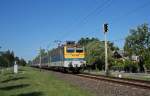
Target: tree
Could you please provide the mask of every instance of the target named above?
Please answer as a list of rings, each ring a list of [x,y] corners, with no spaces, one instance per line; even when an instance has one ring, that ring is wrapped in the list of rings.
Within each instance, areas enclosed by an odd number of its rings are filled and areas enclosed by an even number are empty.
[[[13,51],[8,50],[6,51],[1,52],[0,57],[0,66],[3,67],[9,67],[13,66],[15,61],[18,63],[16,64],[22,65],[26,65],[26,62],[23,58],[19,59],[20,58],[16,56],[16,58]]]
[[[82,38],[78,41],[78,45],[79,44],[85,47],[86,51],[85,49],[86,53],[86,60],[88,65],[91,65],[95,67],[93,68],[98,67],[100,69],[104,69],[105,59],[105,55],[104,51],[105,53],[105,48],[104,43],[106,42],[102,41],[98,40],[100,39],[94,38],[90,38],[86,37],[88,38]],[[109,63],[111,63],[112,55],[112,51],[120,49],[118,47],[114,46],[114,44],[112,42],[108,41],[108,54],[109,52],[108,57],[108,59]],[[108,64],[110,65],[112,64],[110,64]]]
[[[18,64],[22,66],[25,66],[27,64],[25,60],[22,58],[20,59]]]
[[[93,37],[91,38],[88,37],[84,38],[83,37],[78,41],[78,45],[79,44],[83,46],[85,46],[89,43],[93,41],[100,41],[98,39]]]
[[[94,41],[93,41],[87,44],[86,49],[87,49],[86,52],[86,60],[88,64],[91,64],[97,66],[100,70],[104,69],[105,61],[105,50],[104,41],[96,40]],[[108,60],[110,66],[111,64],[112,57],[113,51],[117,48],[112,44],[114,43],[108,42],[108,51],[109,55],[108,53]]]
[[[15,59],[14,52],[9,50],[5,52],[2,52],[1,57],[3,65],[3,66],[8,67],[12,66],[14,63]]]
[[[139,26],[135,29],[131,29],[130,32],[129,36],[127,36],[125,43],[124,49],[128,54],[129,56],[134,55],[142,56],[144,60],[144,65],[145,63],[146,68],[150,69],[150,54],[149,56],[150,52],[150,34],[148,26],[148,24],[143,24]]]

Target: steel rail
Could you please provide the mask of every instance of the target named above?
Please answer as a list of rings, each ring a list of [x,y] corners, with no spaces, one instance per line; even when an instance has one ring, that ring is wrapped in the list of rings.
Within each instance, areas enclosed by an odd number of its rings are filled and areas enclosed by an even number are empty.
[[[78,76],[91,79],[100,80],[109,82],[114,83],[118,83],[118,84],[130,86],[134,87],[138,88],[136,87],[146,89],[150,89],[150,82],[148,81],[141,80],[129,79],[123,78],[109,77],[101,75],[86,74],[76,74],[76,76]]]

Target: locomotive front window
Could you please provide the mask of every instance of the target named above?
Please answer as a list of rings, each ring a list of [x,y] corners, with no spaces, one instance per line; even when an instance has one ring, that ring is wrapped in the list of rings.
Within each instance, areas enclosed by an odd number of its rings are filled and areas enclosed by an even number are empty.
[[[76,50],[73,48],[67,48],[67,52],[70,53],[72,53]]]
[[[83,52],[83,48],[76,48],[76,52],[78,53],[82,53]]]

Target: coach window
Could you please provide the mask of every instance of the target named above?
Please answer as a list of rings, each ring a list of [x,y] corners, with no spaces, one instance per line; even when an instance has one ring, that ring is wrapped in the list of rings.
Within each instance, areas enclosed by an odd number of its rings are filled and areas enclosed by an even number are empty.
[[[67,52],[70,53],[72,53],[76,50],[73,48],[67,48]]]
[[[78,53],[82,53],[83,52],[83,48],[76,48],[76,52]]]

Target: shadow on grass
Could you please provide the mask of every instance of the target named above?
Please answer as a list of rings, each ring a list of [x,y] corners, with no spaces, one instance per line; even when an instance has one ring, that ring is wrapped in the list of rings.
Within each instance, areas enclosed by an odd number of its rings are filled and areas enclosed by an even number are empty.
[[[0,82],[5,83],[12,81],[14,81],[22,79],[26,79],[26,77],[16,77],[8,79]]]
[[[18,85],[8,86],[0,88],[0,90],[7,90],[5,91],[10,90],[21,88],[29,86],[29,84],[22,84]]]
[[[4,73],[4,75],[13,75],[15,73],[11,72],[8,72]]]
[[[44,94],[41,92],[32,92],[28,93],[24,93],[16,95],[11,95],[14,96],[42,96]]]
[[[18,69],[18,71],[27,71],[24,69]]]

